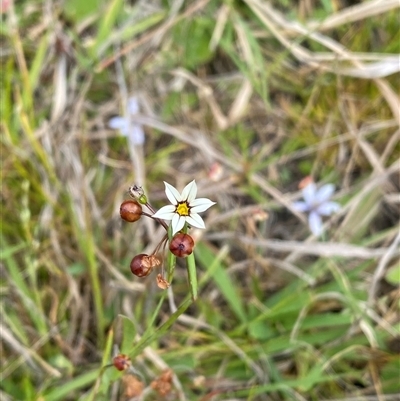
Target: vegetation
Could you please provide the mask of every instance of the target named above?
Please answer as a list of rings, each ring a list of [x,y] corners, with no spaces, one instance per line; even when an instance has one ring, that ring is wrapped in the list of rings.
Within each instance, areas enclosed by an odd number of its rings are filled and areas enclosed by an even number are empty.
[[[399,219],[400,133],[399,66],[400,38],[398,1],[313,0],[285,1],[240,0],[146,1],[113,0],[23,1],[2,0],[1,117],[2,206],[1,211],[1,400],[73,401],[138,400],[396,400],[400,393],[399,322]],[[180,190],[196,179],[198,195],[218,203],[202,214],[206,230],[192,228],[199,297],[193,302],[184,259],[178,257],[170,289],[162,290],[156,284],[157,271],[141,278],[131,275],[130,263],[135,254],[150,254],[166,233],[164,227],[148,217],[129,224],[120,218],[119,209],[133,183],[141,185],[156,210],[167,204],[163,180]],[[323,235],[311,235],[307,215],[294,208],[311,176],[319,188],[328,183],[336,185],[332,200],[340,205],[340,210],[324,218]],[[123,119],[114,119],[114,130],[108,123],[115,116],[133,119],[137,133],[144,129],[144,143],[124,130]],[[131,98],[136,100],[140,113],[131,110]],[[172,264],[165,252],[164,267]]]

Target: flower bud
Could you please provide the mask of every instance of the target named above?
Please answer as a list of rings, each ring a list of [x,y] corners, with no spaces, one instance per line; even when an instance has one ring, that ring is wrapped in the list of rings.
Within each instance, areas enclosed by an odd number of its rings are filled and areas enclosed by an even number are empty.
[[[181,233],[177,233],[173,238],[170,243],[169,248],[172,253],[176,256],[181,257],[187,257],[193,252],[194,242],[191,236],[187,234]]]
[[[129,187],[128,191],[130,195],[131,196],[136,199],[139,203],[143,204],[147,204],[147,198],[145,194],[144,193],[143,188],[135,184],[135,185]]]
[[[122,219],[128,222],[134,222],[140,219],[142,214],[142,207],[137,201],[133,200],[126,200],[121,204],[120,209],[120,215]]]
[[[123,354],[117,354],[113,359],[113,364],[116,369],[120,371],[122,371],[128,369],[131,365],[131,361],[129,357],[127,355]]]
[[[145,277],[151,273],[153,267],[160,265],[160,261],[157,257],[153,255],[140,254],[135,256],[132,260],[130,264],[130,268],[133,274],[139,277]]]

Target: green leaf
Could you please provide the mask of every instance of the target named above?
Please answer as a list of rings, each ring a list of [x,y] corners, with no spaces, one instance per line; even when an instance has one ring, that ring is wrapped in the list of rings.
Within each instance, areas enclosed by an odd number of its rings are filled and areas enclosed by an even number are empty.
[[[85,388],[94,382],[98,376],[98,370],[97,370],[87,372],[68,381],[61,385],[56,386],[48,392],[43,396],[43,400],[48,401],[57,401],[66,399],[66,397],[71,397],[74,391]]]
[[[267,320],[268,319],[261,320],[256,318],[260,315],[260,310],[253,305],[251,303],[248,307],[249,311],[249,316],[250,314],[252,320],[248,324],[248,332],[250,336],[256,339],[261,340],[266,340],[272,338],[276,335],[276,330],[271,328],[271,326]]]
[[[247,321],[245,310],[242,302],[242,298],[238,290],[238,285],[227,272],[225,266],[221,263],[218,260],[209,248],[201,243],[196,246],[195,251],[196,257],[199,261],[209,272],[232,310],[241,322],[244,323]]]
[[[98,54],[99,50],[103,43],[111,34],[120,11],[123,4],[123,0],[113,0],[108,6],[103,14],[103,18],[100,20],[98,33],[94,47]]]
[[[86,272],[86,266],[81,262],[76,262],[67,267],[67,270],[70,275],[74,277],[78,277]]]
[[[380,376],[385,394],[394,393],[398,393],[400,390],[399,380],[400,364],[400,358],[394,356],[393,359],[388,361],[381,369]]]
[[[102,1],[98,0],[86,0],[84,1],[80,0],[69,0],[64,3],[64,12],[69,18],[73,19],[77,22],[82,21],[90,15],[95,13],[101,7]]]
[[[400,285],[400,262],[390,268],[389,268],[385,276],[385,279],[391,284],[395,286],[396,286]]]
[[[183,45],[183,53],[180,62],[188,69],[193,69],[209,61],[213,54],[209,47],[209,43],[212,30],[212,23],[210,20],[203,18],[195,18],[197,19],[187,20],[185,24],[177,25],[175,29],[175,43]]]
[[[13,254],[18,252],[23,249],[26,248],[27,245],[24,243],[20,243],[20,244],[12,246],[3,247],[0,254],[0,260],[4,260],[10,258]]]
[[[192,303],[191,298],[187,297],[185,299],[174,313],[160,326],[154,331],[150,326],[144,333],[139,341],[132,349],[128,354],[133,359],[138,355],[151,343],[157,339],[163,336],[171,327],[179,317],[179,316],[183,314]]]
[[[136,334],[136,329],[132,321],[128,317],[123,315],[119,315],[119,316],[122,320],[123,326],[123,338],[120,350],[122,354],[123,353],[127,353],[132,349]]]
[[[139,34],[147,31],[152,28],[160,22],[166,17],[166,13],[162,11],[153,13],[147,17],[142,19],[134,24],[129,24],[119,31],[113,30],[111,38],[111,42],[117,41],[126,41]]]
[[[299,384],[298,388],[303,392],[307,392],[311,390],[315,384],[319,382],[324,381],[324,377],[325,375],[322,369],[321,370],[321,366],[318,365],[313,368],[304,376],[299,380]]]
[[[258,321],[257,320],[250,322],[248,325],[248,331],[250,336],[255,339],[260,340],[266,340],[272,337],[275,333],[275,331],[271,329],[270,325],[263,321]]]
[[[35,49],[35,56],[31,65],[29,73],[29,77],[32,90],[35,90],[38,84],[40,74],[44,66],[44,59],[48,50],[49,44],[49,38],[46,36],[42,36],[41,40]]]

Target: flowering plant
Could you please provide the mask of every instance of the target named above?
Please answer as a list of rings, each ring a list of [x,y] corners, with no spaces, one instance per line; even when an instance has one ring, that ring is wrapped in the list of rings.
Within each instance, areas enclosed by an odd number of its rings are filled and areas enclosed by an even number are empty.
[[[322,234],[323,230],[322,216],[328,216],[340,209],[340,204],[329,200],[334,193],[335,187],[333,184],[326,184],[318,189],[314,182],[310,182],[302,189],[302,193],[304,201],[298,201],[293,203],[293,208],[298,211],[308,213],[308,221],[310,229],[315,236],[318,236]]]
[[[122,135],[127,137],[130,142],[134,145],[141,145],[144,143],[145,139],[143,128],[140,124],[134,123],[133,119],[135,115],[139,113],[139,103],[137,97],[132,97],[128,99],[127,105],[126,112],[125,116],[116,116],[110,119],[108,123],[109,127],[113,129],[119,129]]]
[[[197,296],[197,283],[195,262],[193,253],[194,240],[187,232],[190,227],[205,228],[205,224],[199,213],[203,212],[216,203],[206,198],[200,198],[196,199],[197,191],[197,186],[194,180],[187,184],[181,193],[171,185],[165,182],[165,193],[171,204],[164,206],[157,211],[151,206],[142,188],[135,185],[129,188],[129,193],[134,200],[127,200],[122,203],[120,209],[121,218],[129,222],[135,222],[143,215],[150,217],[160,223],[167,231],[167,233],[151,255],[141,254],[135,256],[132,260],[130,265],[132,273],[140,277],[144,277],[151,273],[154,267],[162,265],[162,274],[157,274],[157,283],[160,288],[168,288],[170,284],[164,276],[164,266],[156,254],[168,241],[169,245],[168,261],[168,281],[171,278],[175,265],[175,261],[176,257],[186,257],[191,293],[194,300]],[[149,209],[150,213],[142,212],[142,205],[144,205]],[[165,224],[164,220],[170,221],[169,225]]]
[[[153,217],[167,220],[171,220],[172,236],[179,231],[187,224],[197,228],[205,228],[204,222],[198,213],[203,212],[216,203],[206,198],[200,198],[196,199],[197,191],[197,186],[194,179],[183,190],[181,194],[171,185],[165,182],[165,193],[171,204],[163,207],[153,215]]]

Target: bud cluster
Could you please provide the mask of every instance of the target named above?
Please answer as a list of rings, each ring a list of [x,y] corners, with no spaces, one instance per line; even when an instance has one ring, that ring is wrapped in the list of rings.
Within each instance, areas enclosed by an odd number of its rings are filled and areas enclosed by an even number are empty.
[[[132,223],[138,221],[143,215],[152,218],[164,227],[168,232],[168,227],[164,221],[152,216],[157,212],[149,203],[147,198],[142,188],[136,185],[134,185],[129,188],[129,194],[133,199],[123,201],[120,206],[120,216],[124,221]],[[167,233],[150,256],[143,253],[137,255],[132,258],[130,265],[131,272],[138,277],[145,277],[149,275],[154,268],[158,267],[163,264],[157,254],[160,248],[164,247],[168,241]],[[177,232],[169,242],[169,249],[171,253],[178,257],[184,258],[188,256],[193,252],[194,244],[193,238],[189,235],[182,232]],[[165,289],[169,287],[169,283],[164,277],[164,270],[162,265],[162,274],[157,274],[157,284],[160,288]],[[142,205],[146,206],[150,213],[143,211]]]

